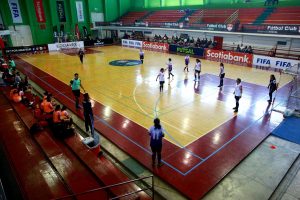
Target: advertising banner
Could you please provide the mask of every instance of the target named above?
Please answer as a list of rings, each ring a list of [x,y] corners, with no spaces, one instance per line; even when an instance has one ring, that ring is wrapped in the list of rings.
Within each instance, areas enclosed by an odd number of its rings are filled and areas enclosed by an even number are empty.
[[[77,16],[78,22],[84,22],[84,18],[83,5],[82,1],[76,1],[76,6]]]
[[[150,42],[144,41],[142,46],[144,47],[142,48],[158,51],[169,51],[169,44],[165,43],[154,42]]]
[[[245,66],[252,66],[253,56],[253,54],[244,53],[228,51],[217,50],[209,49],[205,49],[205,59],[213,61],[227,63]]]
[[[41,0],[34,0],[35,14],[36,12],[37,21],[41,23],[45,23],[46,22],[44,10],[43,5],[43,1]]]
[[[235,26],[232,24],[190,24],[190,27],[195,28],[202,30],[218,31],[222,31],[231,32],[235,31]]]
[[[21,12],[18,0],[8,0],[8,2],[10,9],[13,21],[13,23],[23,23],[22,19]]]
[[[298,25],[254,25],[247,24],[243,25],[243,31],[246,32],[257,33],[276,34],[281,34],[296,35],[300,35],[300,26]]]
[[[56,5],[58,17],[59,22],[66,22],[65,10],[64,6],[64,2],[62,1],[56,1]]]
[[[202,48],[187,47],[183,46],[175,45],[171,45],[169,46],[169,50],[170,52],[179,53],[193,55],[199,56],[202,57],[204,56],[204,49]]]
[[[29,46],[13,47],[9,47],[5,48],[5,53],[8,54],[13,54],[28,53],[32,53],[43,52],[47,51],[47,45],[32,45],[34,46]]]
[[[70,42],[62,43],[48,44],[48,47],[49,51],[58,51],[64,49],[75,49],[84,48],[84,43],[83,41],[80,41],[76,42]]]
[[[298,60],[287,59],[274,57],[271,57],[259,55],[254,55],[253,58],[253,66],[271,67],[272,68],[283,69],[291,67],[300,63],[300,61]]]
[[[137,48],[142,48],[143,43],[142,41],[132,40],[122,39],[122,46],[125,46]]]

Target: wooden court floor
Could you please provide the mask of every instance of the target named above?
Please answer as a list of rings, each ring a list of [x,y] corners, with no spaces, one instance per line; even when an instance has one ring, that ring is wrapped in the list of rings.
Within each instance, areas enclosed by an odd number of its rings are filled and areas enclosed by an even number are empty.
[[[65,105],[83,120],[82,110],[76,110],[74,104],[74,98],[68,85],[75,72],[79,73],[85,87],[95,100],[94,112],[95,120],[95,129],[126,152],[130,156],[190,199],[200,199],[226,175],[262,141],[268,136],[271,132],[283,119],[282,114],[272,111],[267,102],[268,94],[267,86],[270,74],[275,72],[259,70],[247,67],[225,65],[226,71],[225,86],[221,92],[217,86],[219,84],[218,69],[219,63],[204,61],[200,84],[194,82],[192,69],[188,74],[183,73],[183,57],[164,53],[145,51],[146,60],[143,65],[132,67],[119,67],[107,65],[110,61],[120,59],[138,59],[138,50],[114,46],[89,49],[83,65],[79,63],[79,58],[69,53],[53,53],[47,54],[25,55],[16,58],[17,69],[28,76],[34,82],[42,88],[51,92],[58,101]],[[166,136],[167,140],[163,141],[162,161],[165,165],[159,168],[151,166],[151,153],[147,131],[155,116],[160,117],[167,132]],[[159,94],[158,83],[154,81],[160,68],[165,66],[166,61],[170,56],[173,60],[175,67],[174,71],[175,77],[170,83],[166,83],[163,94]],[[232,110],[235,102],[232,94],[236,77],[243,79],[244,92],[240,104],[240,112],[235,115]],[[278,108],[285,103],[290,86],[289,81],[292,77],[282,76],[274,108]],[[196,59],[192,59],[193,64]]]
[[[79,73],[83,86],[94,100],[105,106],[108,118],[112,110],[137,123],[147,129],[153,124],[153,118],[157,116],[161,119],[163,127],[167,130],[166,139],[179,147],[185,147],[209,132],[235,117],[232,109],[235,105],[233,93],[236,78],[241,78],[244,86],[244,93],[240,103],[240,110],[238,115],[246,115],[249,111],[254,109],[257,117],[264,113],[267,105],[268,93],[267,87],[270,74],[274,73],[279,80],[279,73],[247,67],[225,64],[226,79],[222,91],[217,86],[219,82],[219,63],[202,60],[201,82],[194,82],[194,75],[193,70],[196,58],[191,58],[190,73],[183,73],[184,61],[183,56],[145,50],[145,59],[144,64],[135,66],[113,66],[108,63],[115,60],[139,59],[139,50],[130,48],[115,46],[102,47],[94,48],[94,53],[85,55],[84,64],[80,64],[78,56],[61,53],[26,55],[21,56],[22,59],[61,81],[68,84],[73,77],[74,72]],[[164,86],[164,92],[160,94],[159,85],[155,80],[160,68],[165,68],[168,58],[172,58],[174,79],[167,80]],[[292,78],[287,75],[282,75],[280,82],[281,87],[288,83]],[[167,78],[167,71],[164,76]]]

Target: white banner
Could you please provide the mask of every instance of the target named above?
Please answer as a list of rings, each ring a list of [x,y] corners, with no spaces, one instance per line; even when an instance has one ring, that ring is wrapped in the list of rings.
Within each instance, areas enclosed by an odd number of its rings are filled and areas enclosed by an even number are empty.
[[[22,19],[21,12],[18,0],[8,0],[8,2],[10,9],[13,21],[13,23],[23,23]]]
[[[80,41],[76,42],[70,42],[62,43],[48,44],[48,50],[51,51],[58,51],[62,49],[75,49],[84,48],[84,43],[83,41]]]
[[[285,69],[291,67],[300,63],[300,61],[298,60],[286,59],[282,58],[272,57],[258,55],[254,55],[253,58],[253,66],[271,67],[272,68]]]
[[[133,40],[123,39],[122,40],[122,46],[127,46],[131,47],[142,48],[142,43],[143,45],[142,41]]]
[[[84,18],[83,5],[82,1],[76,1],[76,6],[77,14],[78,22],[84,22]]]

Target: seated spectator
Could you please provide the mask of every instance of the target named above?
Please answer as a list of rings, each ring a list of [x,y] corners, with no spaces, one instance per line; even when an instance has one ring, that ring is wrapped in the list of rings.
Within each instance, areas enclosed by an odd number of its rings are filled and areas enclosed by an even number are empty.
[[[253,50],[251,46],[249,46],[247,50],[247,53],[253,54]]]
[[[16,103],[18,103],[22,101],[22,98],[19,94],[18,90],[16,89],[14,89],[12,93],[12,100]]]
[[[248,49],[248,47],[246,45],[242,50],[242,52],[246,53]]]
[[[61,116],[61,110],[60,105],[56,105],[55,110],[53,112],[53,121],[54,125],[57,125],[62,123]]]
[[[237,52],[241,52],[240,44],[239,46],[238,44],[235,51]]]
[[[17,87],[20,83],[22,80],[19,72],[17,72],[14,80],[14,85]]]
[[[66,126],[66,128],[70,128],[72,126],[73,122],[72,118],[71,117],[67,111],[67,110],[66,106],[63,106],[61,110],[61,119],[64,123]]]
[[[163,40],[168,40],[168,38],[166,34],[163,36]]]
[[[10,59],[9,62],[9,66],[10,68],[14,68],[15,69],[16,68],[16,64],[15,64],[14,60]]]
[[[54,110],[54,109],[53,105],[51,101],[51,97],[52,96],[48,95],[45,102],[43,102],[42,109],[45,114],[52,114]]]

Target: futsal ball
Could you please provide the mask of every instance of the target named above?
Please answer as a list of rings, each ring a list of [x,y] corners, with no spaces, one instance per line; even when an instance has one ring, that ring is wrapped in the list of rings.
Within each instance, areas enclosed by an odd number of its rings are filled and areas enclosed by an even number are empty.
[[[292,116],[294,112],[294,110],[288,109],[286,109],[283,114],[283,116],[284,118]]]

